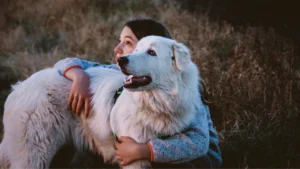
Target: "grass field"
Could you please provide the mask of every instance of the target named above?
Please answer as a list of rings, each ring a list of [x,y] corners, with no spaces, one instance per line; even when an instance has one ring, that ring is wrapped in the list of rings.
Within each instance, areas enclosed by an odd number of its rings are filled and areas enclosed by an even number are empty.
[[[296,168],[300,167],[300,79],[300,60],[298,47],[289,40],[276,34],[272,28],[266,29],[259,27],[235,27],[223,21],[212,21],[207,13],[192,13],[183,9],[174,1],[142,0],[138,1],[130,0],[125,1],[121,0],[88,0],[84,1],[76,0],[53,1],[49,0],[12,0],[2,2],[5,6],[4,11],[6,19],[0,22],[2,26],[0,33],[0,71],[1,85],[0,100],[2,113],[5,99],[10,90],[9,85],[17,81],[26,79],[33,73],[46,67],[53,66],[58,60],[68,57],[75,57],[105,63],[113,63],[113,48],[118,42],[119,34],[124,24],[128,19],[140,17],[151,17],[163,22],[170,30],[175,39],[186,44],[190,49],[194,60],[197,64],[208,89],[211,113],[216,128],[219,133],[220,143],[223,156],[223,168]]]

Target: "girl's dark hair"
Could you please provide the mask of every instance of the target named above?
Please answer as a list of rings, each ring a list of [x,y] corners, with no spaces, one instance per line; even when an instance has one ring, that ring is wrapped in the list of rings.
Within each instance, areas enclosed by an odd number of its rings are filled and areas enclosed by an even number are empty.
[[[161,23],[152,19],[132,19],[134,20],[130,20],[125,23],[125,26],[129,27],[137,38],[139,40],[143,38],[144,37],[152,35],[160,36],[172,39],[170,33],[166,27]]]

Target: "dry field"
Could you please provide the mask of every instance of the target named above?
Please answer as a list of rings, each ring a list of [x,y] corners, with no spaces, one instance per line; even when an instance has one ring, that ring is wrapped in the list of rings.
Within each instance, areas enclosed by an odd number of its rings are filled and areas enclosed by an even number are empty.
[[[52,66],[59,60],[66,57],[75,57],[105,63],[113,63],[113,48],[118,42],[118,36],[126,20],[139,17],[151,17],[163,22],[170,30],[174,38],[186,44],[191,50],[192,55],[199,68],[208,90],[211,113],[215,126],[219,133],[220,143],[224,161],[223,168],[295,168],[300,167],[300,89],[300,66],[299,49],[289,40],[279,36],[271,29],[265,29],[258,27],[235,27],[223,21],[212,21],[207,14],[197,14],[186,11],[173,1],[145,0],[136,1],[132,0],[66,0],[62,1],[46,0],[6,0],[1,2],[0,23],[0,77],[1,83],[0,100],[2,113],[5,99],[10,90],[9,85],[19,80],[24,80],[33,73],[46,67]],[[6,20],[2,18],[4,12]]]

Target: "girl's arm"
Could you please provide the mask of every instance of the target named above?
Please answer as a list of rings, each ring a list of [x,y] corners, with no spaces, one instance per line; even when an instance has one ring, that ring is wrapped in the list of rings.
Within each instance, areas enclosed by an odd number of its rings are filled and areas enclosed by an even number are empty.
[[[68,105],[70,110],[76,115],[80,115],[81,110],[84,108],[84,116],[87,118],[89,114],[90,106],[90,100],[91,96],[89,88],[90,84],[89,83],[89,79],[88,75],[83,71],[91,67],[100,66],[108,68],[117,69],[119,68],[115,65],[104,65],[99,63],[83,60],[76,58],[67,58],[62,60],[61,60],[54,65],[54,69],[55,67],[59,72],[62,75],[73,82],[72,85],[69,95],[68,100]]]
[[[150,150],[151,157],[151,161],[161,163],[181,163],[191,161],[197,158],[207,155],[209,147],[210,138],[209,133],[209,127],[208,123],[209,121],[207,113],[209,113],[205,106],[201,103],[195,118],[189,128],[183,132],[165,139],[155,139],[148,142],[148,146]]]
[[[84,70],[85,70],[91,67],[99,66],[107,68],[110,68],[118,70],[120,69],[114,64],[108,65],[102,64],[95,62],[88,61],[86,60],[82,60],[78,58],[66,58],[57,62],[54,66],[59,72],[60,74],[65,76],[66,72],[67,72],[73,68],[80,68]]]

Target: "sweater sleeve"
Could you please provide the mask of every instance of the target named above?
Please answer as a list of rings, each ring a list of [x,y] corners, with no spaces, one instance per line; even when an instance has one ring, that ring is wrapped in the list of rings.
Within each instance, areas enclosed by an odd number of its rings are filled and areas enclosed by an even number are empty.
[[[153,139],[148,142],[148,146],[150,147],[151,154],[151,158],[153,162],[166,163],[181,163],[190,161],[205,155],[207,154],[209,146],[209,135],[207,110],[202,102],[197,112],[195,118],[188,129],[183,132],[165,139]]]
[[[119,70],[117,66],[118,65],[113,64],[109,65],[102,64],[95,62],[88,61],[79,59],[80,58],[66,58],[57,62],[54,66],[59,72],[62,76],[65,72],[65,71],[69,70],[69,68],[75,67],[79,67],[85,70],[91,67],[102,66],[102,67],[114,69]]]

